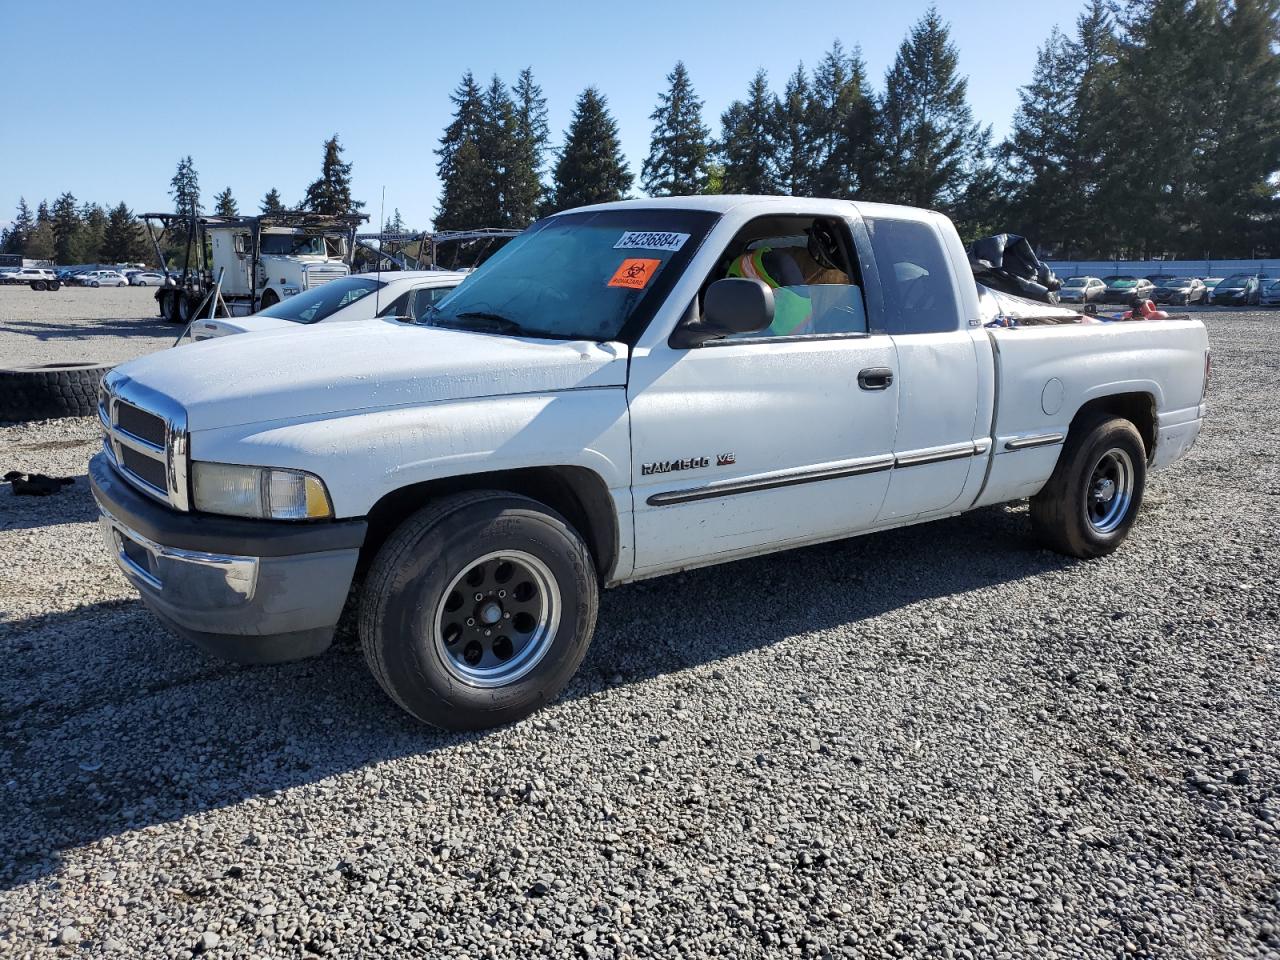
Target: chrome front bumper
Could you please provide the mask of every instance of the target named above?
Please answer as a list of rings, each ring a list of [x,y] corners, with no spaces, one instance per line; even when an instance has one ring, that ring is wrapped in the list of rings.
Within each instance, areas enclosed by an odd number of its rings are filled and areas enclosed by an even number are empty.
[[[99,505],[101,533],[108,550],[132,584],[140,590],[145,587],[157,592],[184,595],[188,609],[194,601],[196,608],[220,609],[248,603],[254,599],[258,576],[259,558],[197,552],[168,547],[154,542],[127,527]]]

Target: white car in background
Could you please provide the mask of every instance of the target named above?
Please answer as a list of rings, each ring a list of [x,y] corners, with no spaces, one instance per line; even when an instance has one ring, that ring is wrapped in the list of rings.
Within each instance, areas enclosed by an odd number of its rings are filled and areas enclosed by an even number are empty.
[[[435,304],[462,282],[467,274],[451,271],[405,271],[377,274],[358,274],[340,278],[283,300],[247,317],[235,318],[198,319],[191,324],[191,339],[198,341],[234,334],[292,329],[300,325],[365,320],[381,317],[403,318],[408,322],[421,322]]]
[[[143,287],[148,286],[162,286],[165,282],[165,278],[163,274],[153,271],[131,271],[128,276],[128,281],[130,285]]]
[[[112,270],[96,270],[78,275],[78,283],[82,286],[96,287],[105,286],[123,287],[128,285],[128,280],[122,273]]]

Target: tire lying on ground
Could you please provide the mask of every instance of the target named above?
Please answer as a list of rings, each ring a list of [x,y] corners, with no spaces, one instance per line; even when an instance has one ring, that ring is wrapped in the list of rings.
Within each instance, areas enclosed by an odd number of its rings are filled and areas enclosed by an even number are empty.
[[[0,421],[22,421],[95,415],[99,383],[112,364],[90,363],[63,363],[20,367],[0,367]]]

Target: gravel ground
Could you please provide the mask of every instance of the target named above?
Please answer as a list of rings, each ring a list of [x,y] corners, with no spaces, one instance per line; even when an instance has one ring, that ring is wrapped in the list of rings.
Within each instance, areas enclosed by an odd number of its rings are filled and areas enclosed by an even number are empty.
[[[154,287],[90,288],[64,286],[58,291],[35,291],[23,286],[0,286],[0,365],[13,366],[74,361],[116,363],[171,345],[180,329],[158,318]]]
[[[1080,563],[1035,548],[1023,505],[621,588],[604,596],[597,638],[580,674],[561,701],[521,724],[480,735],[443,735],[418,726],[379,694],[349,635],[321,659],[277,667],[230,667],[168,637],[134,598],[99,546],[85,480],[47,501],[0,496],[0,608],[0,954],[84,956],[775,957],[1280,957],[1280,717],[1277,510],[1279,506],[1276,315],[1218,312],[1211,321],[1215,360],[1210,426],[1189,458],[1151,479],[1143,513],[1128,543],[1112,558]],[[0,427],[4,466],[82,475],[96,435],[88,420]]]

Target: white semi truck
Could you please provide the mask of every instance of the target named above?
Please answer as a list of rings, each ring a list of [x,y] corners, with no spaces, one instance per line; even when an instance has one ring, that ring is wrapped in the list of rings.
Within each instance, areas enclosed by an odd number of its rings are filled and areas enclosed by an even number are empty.
[[[166,276],[166,283],[155,292],[160,314],[173,323],[188,323],[198,309],[203,316],[209,309],[209,299],[221,276],[220,298],[215,310],[222,315],[245,316],[292,296],[349,274],[356,227],[369,218],[364,214],[328,215],[293,211],[250,217],[195,216],[172,213],[143,214],[143,218]],[[163,249],[167,242],[171,250],[176,239],[182,244],[182,264],[170,269]]]

